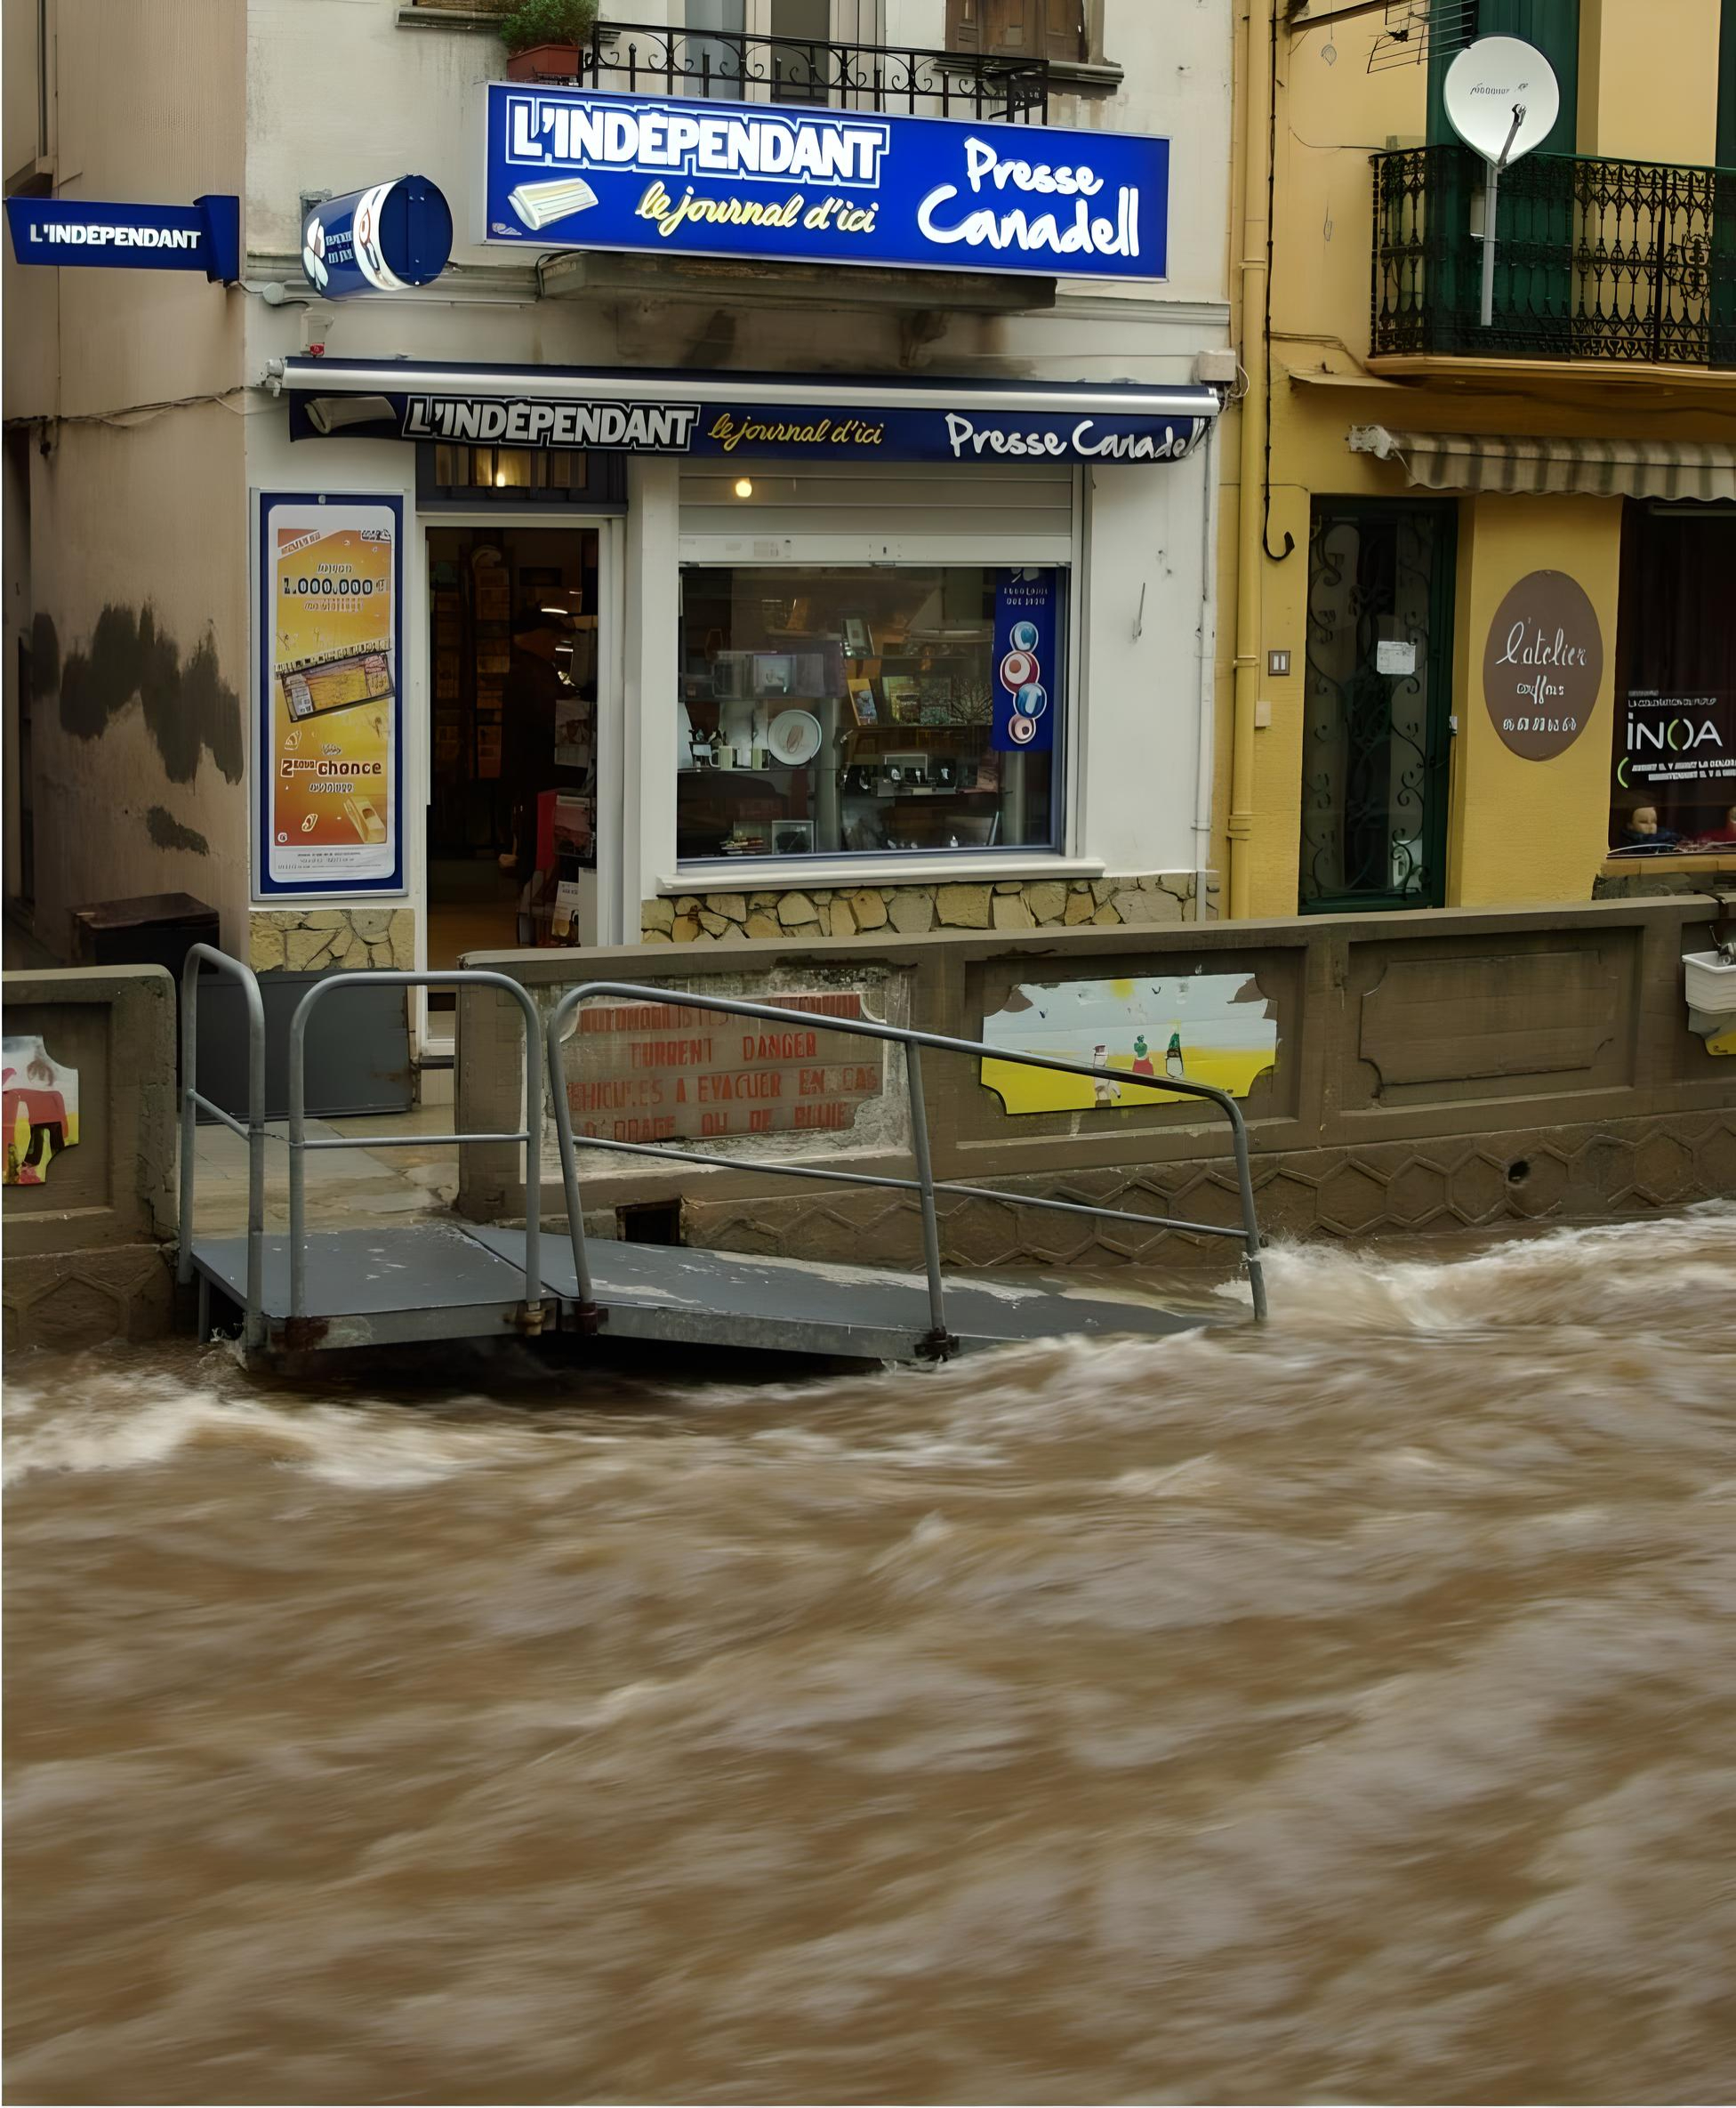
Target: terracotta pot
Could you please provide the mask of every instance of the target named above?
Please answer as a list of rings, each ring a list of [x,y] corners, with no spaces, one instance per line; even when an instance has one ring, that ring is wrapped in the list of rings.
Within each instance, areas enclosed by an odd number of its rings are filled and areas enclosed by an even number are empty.
[[[539,44],[509,55],[507,68],[508,78],[519,81],[543,79],[576,80],[580,73],[580,45],[575,42],[557,42]]]

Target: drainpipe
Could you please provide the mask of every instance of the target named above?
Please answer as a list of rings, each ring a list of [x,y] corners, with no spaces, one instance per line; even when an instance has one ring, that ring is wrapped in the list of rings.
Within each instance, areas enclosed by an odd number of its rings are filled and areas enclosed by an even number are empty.
[[[1246,919],[1250,911],[1255,727],[1263,626],[1263,441],[1269,379],[1263,333],[1266,289],[1274,0],[1250,0],[1243,78],[1242,257],[1240,265],[1241,356],[1247,385],[1241,405],[1236,589],[1237,594],[1228,844],[1228,913],[1232,919]]]

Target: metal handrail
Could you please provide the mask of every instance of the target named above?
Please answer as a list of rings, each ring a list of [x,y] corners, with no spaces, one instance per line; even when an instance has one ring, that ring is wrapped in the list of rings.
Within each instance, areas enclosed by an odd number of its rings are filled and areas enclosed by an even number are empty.
[[[1194,1235],[1228,1236],[1242,1242],[1255,1320],[1266,1319],[1267,1306],[1245,1121],[1234,1098],[1226,1091],[1181,1077],[1150,1081],[1114,1071],[1117,1082],[1204,1099],[1222,1112],[1230,1123],[1242,1214],[1241,1228],[1208,1225],[934,1179],[919,1054],[924,1048],[1095,1079],[1109,1072],[1086,1065],[872,1021],[824,1017],[818,1027],[904,1046],[912,1117],[912,1147],[917,1175],[914,1179],[669,1148],[662,1145],[587,1136],[585,1147],[710,1165],[727,1164],[783,1176],[916,1192],[920,1199],[932,1329],[921,1347],[935,1358],[946,1358],[957,1345],[946,1329],[935,1198],[943,1192],[1145,1225]],[[571,988],[559,1002],[546,1024],[548,1073],[561,1086],[563,1026],[580,1004],[591,997],[606,997],[711,1011],[814,1029],[816,1013],[663,987],[599,981]],[[597,1309],[584,1235],[570,1101],[564,1086],[551,1090],[581,1324],[596,1322]]]
[[[488,986],[504,990],[516,999],[525,1019],[525,1125],[518,1130],[443,1135],[438,1138],[453,1143],[524,1142],[526,1150],[525,1330],[533,1332],[541,1330],[542,1305],[540,1253],[540,1153],[542,1087],[542,1046],[535,1005],[526,987],[504,974],[475,969],[429,973],[396,970],[340,971],[313,984],[300,1001],[291,1018],[289,1043],[289,1151],[290,1319],[293,1324],[306,1318],[305,1154],[309,1148],[407,1147],[428,1139],[419,1136],[350,1136],[309,1138],[305,1132],[305,1044],[309,1017],[316,1003],[334,990],[372,986]]]
[[[246,1140],[248,1147],[247,1283],[242,1344],[251,1351],[263,1338],[264,1113],[266,1066],[264,1008],[256,975],[243,962],[209,945],[196,942],[187,952],[181,978],[181,1106],[177,1279],[183,1287],[192,1283],[197,1112],[201,1107]],[[248,1119],[245,1125],[197,1090],[197,992],[201,967],[207,964],[240,982],[248,1014]]]

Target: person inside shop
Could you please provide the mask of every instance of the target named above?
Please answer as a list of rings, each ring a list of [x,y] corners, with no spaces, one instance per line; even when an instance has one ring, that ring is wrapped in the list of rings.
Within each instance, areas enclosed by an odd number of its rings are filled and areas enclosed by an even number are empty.
[[[1620,846],[1624,848],[1663,849],[1676,846],[1681,839],[1677,833],[1661,826],[1657,809],[1651,805],[1644,805],[1634,809],[1622,831]]]
[[[537,867],[538,800],[545,791],[583,787],[585,771],[556,762],[558,713],[566,688],[557,666],[563,633],[541,610],[524,613],[513,629],[510,666],[503,692],[502,785],[510,808],[511,849],[500,856],[501,867],[512,869],[521,888],[528,883]]]

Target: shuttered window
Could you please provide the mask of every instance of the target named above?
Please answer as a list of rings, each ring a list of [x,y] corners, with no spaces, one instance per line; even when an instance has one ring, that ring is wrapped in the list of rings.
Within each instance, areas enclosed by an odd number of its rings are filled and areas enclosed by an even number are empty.
[[[732,542],[765,543],[735,553],[766,559],[818,550],[873,559],[938,538],[982,544],[985,554],[999,554],[1017,543],[1025,560],[1066,560],[1073,539],[1075,472],[1068,468],[1018,463],[920,464],[848,463],[815,471],[796,464],[720,461],[684,463],[679,479],[680,532],[685,543],[695,537],[727,536]],[[743,479],[752,486],[748,498],[738,497],[735,487]]]
[[[1089,59],[1086,0],[947,0],[947,44],[950,51],[1062,61],[1081,61]]]

